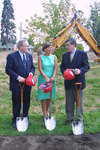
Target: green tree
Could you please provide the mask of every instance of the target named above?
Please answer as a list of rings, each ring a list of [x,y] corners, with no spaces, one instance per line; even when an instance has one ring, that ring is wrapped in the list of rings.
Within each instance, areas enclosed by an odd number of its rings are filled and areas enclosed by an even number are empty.
[[[45,16],[41,17],[36,14],[32,17],[31,16],[31,20],[27,20],[28,24],[28,25],[25,31],[23,31],[29,35],[29,38],[31,35],[31,38],[35,44],[39,44],[40,45],[44,43],[42,42],[48,41],[56,35],[69,21],[68,20],[70,4],[70,0],[60,0],[58,4],[54,3],[53,0],[49,0],[49,1],[42,4],[43,6],[44,15]],[[62,47],[61,48],[62,50]],[[60,55],[61,57],[61,54]]]
[[[90,6],[91,8],[91,12],[90,17],[88,21],[87,26],[90,31],[91,32],[98,43],[100,46],[100,2],[98,3],[94,2],[94,4]]]
[[[16,28],[14,22],[14,13],[13,6],[11,2],[11,0],[4,0],[3,5],[2,17],[1,22],[1,39],[2,45],[6,45],[6,48],[8,44],[11,43],[15,43],[16,42],[15,29]]]

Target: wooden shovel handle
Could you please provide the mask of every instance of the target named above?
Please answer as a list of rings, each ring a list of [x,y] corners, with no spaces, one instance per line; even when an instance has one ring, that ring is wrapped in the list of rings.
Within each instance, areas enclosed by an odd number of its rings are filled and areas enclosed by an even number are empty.
[[[79,102],[80,92],[82,85],[82,83],[80,82],[76,83],[75,82],[76,93],[76,97],[77,101],[76,102],[76,106],[79,107]]]
[[[51,88],[50,95],[50,103],[52,100],[52,90]],[[52,81],[51,81],[52,83],[54,82]],[[53,88],[53,87],[52,86],[52,88]]]
[[[51,88],[50,95],[50,103],[52,100],[52,90]]]
[[[23,93],[24,83],[19,83],[21,91],[21,105],[23,102]]]

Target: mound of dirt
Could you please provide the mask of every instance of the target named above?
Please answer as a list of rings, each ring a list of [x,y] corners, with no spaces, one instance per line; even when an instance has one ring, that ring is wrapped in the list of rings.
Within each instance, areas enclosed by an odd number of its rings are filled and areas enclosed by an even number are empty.
[[[100,134],[92,134],[94,135],[87,134],[89,135],[84,135],[76,136],[72,135],[62,136],[49,136],[51,135],[43,136],[17,136],[13,137],[5,136],[0,136],[0,150],[100,150]]]

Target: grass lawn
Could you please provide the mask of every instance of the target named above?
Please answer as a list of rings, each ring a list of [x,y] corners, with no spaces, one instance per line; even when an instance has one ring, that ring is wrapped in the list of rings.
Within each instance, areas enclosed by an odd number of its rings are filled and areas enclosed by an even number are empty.
[[[30,119],[30,123],[31,123],[28,129],[25,133],[20,133],[12,128],[11,124],[12,114],[12,110],[11,93],[9,90],[9,78],[5,73],[5,63],[4,63],[0,65],[0,135],[43,135],[47,134],[58,135],[62,135],[71,134],[72,130],[71,125],[67,126],[64,125],[66,119],[65,108],[65,99],[63,79],[62,76],[60,72],[59,66],[58,64],[57,81],[57,90],[56,101],[53,102],[52,114],[57,117],[56,118],[57,124],[56,129],[52,131],[48,131],[44,128],[43,123],[43,118],[41,110],[40,102],[36,99],[37,91],[37,85],[34,87],[32,87],[31,100],[30,112],[29,113]],[[83,103],[84,109],[84,129],[85,133],[96,133],[100,132],[100,64],[92,63],[90,65],[91,67],[90,71],[86,74],[86,78],[87,86],[84,92],[84,99]],[[37,79],[38,71],[37,64],[35,64],[36,70],[35,78],[36,77]]]

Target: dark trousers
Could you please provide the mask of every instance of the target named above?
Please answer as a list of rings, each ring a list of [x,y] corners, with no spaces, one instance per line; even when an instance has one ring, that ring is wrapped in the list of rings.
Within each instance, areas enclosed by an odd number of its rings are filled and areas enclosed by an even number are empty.
[[[74,118],[74,116],[75,106],[77,98],[76,93],[76,89],[72,88],[73,89],[65,89],[66,99],[66,103],[65,107],[66,105],[66,111],[68,121],[69,120],[73,120]],[[76,111],[77,119],[81,120],[82,122],[83,120],[83,103],[82,105],[83,101],[83,90],[80,90],[79,105],[79,107],[76,107]]]
[[[15,118],[20,116],[21,106],[21,92],[20,87],[17,91],[13,90],[12,91],[12,105],[13,119],[17,119]],[[30,88],[29,88],[25,86],[23,90],[23,117],[29,116],[28,115],[28,113],[30,105],[30,92],[31,92]]]

